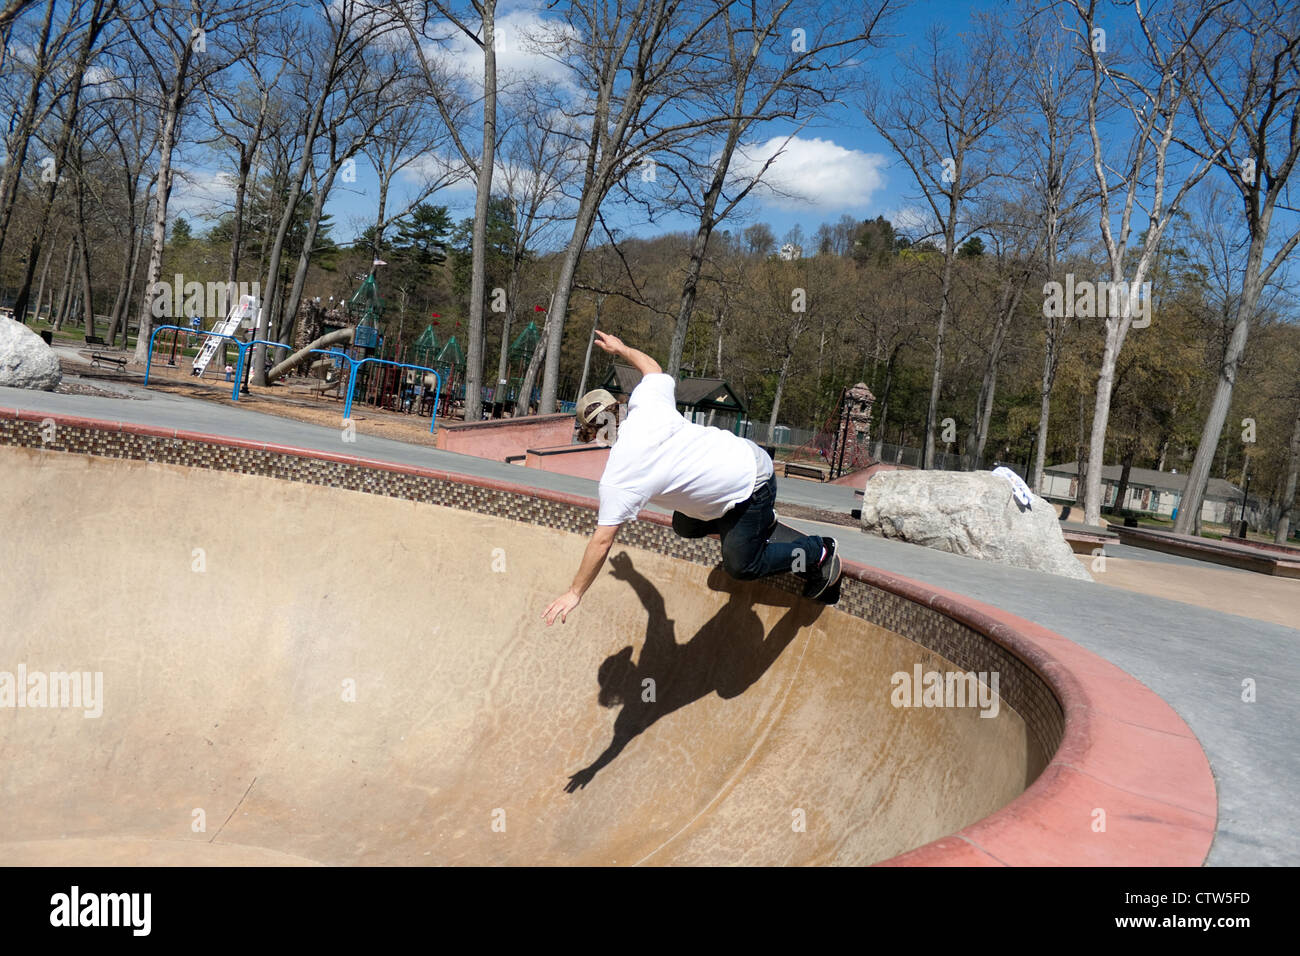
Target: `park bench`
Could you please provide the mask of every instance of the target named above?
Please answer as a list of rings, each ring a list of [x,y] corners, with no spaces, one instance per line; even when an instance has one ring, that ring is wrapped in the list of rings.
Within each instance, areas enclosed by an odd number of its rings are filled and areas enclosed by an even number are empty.
[[[116,366],[119,371],[125,371],[127,364],[127,358],[114,356],[99,352],[93,352],[91,363],[92,367],[104,367],[108,365]]]
[[[104,346],[107,344],[100,336],[84,335],[85,344],[89,346]]]
[[[785,462],[784,476],[807,478],[824,481],[828,476],[828,469],[824,466],[790,462]]]

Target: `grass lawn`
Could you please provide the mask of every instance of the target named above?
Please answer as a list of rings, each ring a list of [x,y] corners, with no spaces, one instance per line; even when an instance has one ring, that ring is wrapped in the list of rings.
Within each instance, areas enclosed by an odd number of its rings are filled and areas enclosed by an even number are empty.
[[[79,325],[52,331],[52,337],[56,342],[81,346],[85,345],[85,329]],[[28,327],[39,334],[42,331],[51,329],[52,322],[44,319],[33,320],[29,316]],[[127,339],[127,349],[134,348],[136,340],[134,333],[129,332]],[[102,339],[107,331],[107,324],[97,326],[97,332]]]

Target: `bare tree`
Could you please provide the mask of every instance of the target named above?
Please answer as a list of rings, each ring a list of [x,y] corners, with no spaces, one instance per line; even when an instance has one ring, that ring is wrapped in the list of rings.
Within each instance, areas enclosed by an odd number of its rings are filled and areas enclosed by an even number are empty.
[[[1203,8],[1191,0],[1178,0],[1156,13],[1133,6],[1137,38],[1137,65],[1128,69],[1109,60],[1106,29],[1099,25],[1097,0],[1068,0],[1079,21],[1072,30],[1089,66],[1090,82],[1086,95],[1087,128],[1092,145],[1092,163],[1099,193],[1099,226],[1108,261],[1111,282],[1105,299],[1098,294],[1098,308],[1105,313],[1105,343],[1097,378],[1086,470],[1081,482],[1085,522],[1099,525],[1102,505],[1101,475],[1117,358],[1134,320],[1140,294],[1165,232],[1187,195],[1217,161],[1222,148],[1191,165],[1170,197],[1167,182],[1176,127],[1196,92],[1191,80],[1200,57],[1216,53],[1225,32],[1212,21],[1223,2]],[[1103,115],[1109,100],[1120,117],[1109,122],[1128,124],[1128,139],[1103,132]],[[1146,228],[1134,246],[1134,214],[1145,199]],[[1120,150],[1106,148],[1119,142]]]
[[[347,114],[346,100],[354,92],[346,86],[347,81],[359,67],[371,45],[395,28],[389,19],[377,16],[377,7],[363,0],[316,0],[318,11],[317,23],[321,34],[318,48],[325,51],[322,57],[298,63],[297,79],[305,108],[300,154],[288,179],[283,208],[270,247],[256,338],[265,339],[277,314],[280,299],[286,297],[281,286],[281,264],[286,240],[293,225],[308,174],[312,170],[316,145],[325,130],[327,117]],[[265,344],[253,346],[253,384],[266,385]],[[334,160],[339,158],[338,151],[333,151]]]
[[[1049,10],[1026,12],[1024,37],[1019,47],[1025,60],[1025,121],[1017,126],[1018,154],[1029,171],[1043,239],[1041,246],[1047,282],[1058,281],[1058,257],[1073,244],[1082,224],[1089,196],[1081,187],[1081,176],[1087,164],[1086,147],[1081,141],[1084,129],[1083,108],[1077,92],[1084,66],[1071,48],[1069,34],[1048,20]],[[1049,433],[1051,397],[1061,357],[1061,347],[1069,319],[1066,315],[1044,308],[1044,351],[1039,393],[1040,408],[1034,453],[1029,480],[1030,487],[1040,494]]]
[[[726,118],[715,137],[702,137],[706,157],[703,162],[687,157],[686,168],[692,179],[683,181],[685,195],[697,209],[697,220],[665,372],[677,376],[711,232],[754,190],[781,151],[775,150],[749,174],[737,176],[732,169],[735,153],[756,125],[781,121],[804,125],[840,96],[860,75],[854,64],[871,43],[890,6],[889,0],[876,0],[853,8],[853,13],[827,19],[817,5],[798,0],[763,0],[749,5],[724,4],[719,30],[723,53],[717,66],[725,80],[716,89],[717,102],[709,107]],[[807,25],[815,25],[813,35],[807,35]],[[700,94],[712,95],[707,87]]]
[[[1204,143],[1185,144],[1203,160],[1219,166],[1239,193],[1249,240],[1230,342],[1220,366],[1214,394],[1173,527],[1177,533],[1190,533],[1199,514],[1211,466],[1222,433],[1260,293],[1300,241],[1300,229],[1294,229],[1264,262],[1275,208],[1300,155],[1300,13],[1293,5],[1275,2],[1231,5],[1222,12],[1222,28],[1245,40],[1245,49],[1216,54],[1208,43],[1197,50],[1195,67],[1201,72],[1210,91],[1205,101],[1192,101]]]
[[[141,0],[143,10],[125,21],[156,88],[159,127],[157,183],[151,245],[134,359],[144,364],[149,348],[167,230],[168,206],[174,179],[174,155],[181,138],[182,123],[194,92],[201,87],[206,78],[226,68],[235,59],[238,42],[232,42],[226,50],[217,42],[224,32],[235,34],[238,24],[258,14],[262,5],[273,0]]]
[[[7,30],[25,8],[32,5],[37,0],[9,0],[0,10],[0,32]]]
[[[517,318],[523,266],[540,241],[568,216],[563,207],[562,183],[574,170],[571,144],[543,123],[542,109],[537,98],[528,97],[519,107],[504,144],[505,163],[499,178],[512,215],[512,243],[497,378],[498,385],[505,382],[511,342],[510,337]],[[544,337],[539,339],[521,385],[521,395],[529,397],[545,352]],[[494,400],[501,399],[494,390]]]
[[[601,204],[620,178],[632,170],[646,168],[656,150],[673,148],[717,122],[716,118],[689,109],[689,93],[708,84],[711,29],[728,5],[680,0],[566,0],[562,7],[563,24],[542,45],[548,55],[566,67],[583,96],[555,104],[553,128],[561,136],[581,144],[583,174],[575,198],[574,227],[563,252],[548,320],[545,373],[539,406],[541,414],[555,411],[559,384],[560,348],[578,262],[591,234]]]
[[[103,32],[117,10],[117,0],[91,0],[84,9],[79,6],[75,9],[80,23],[75,35],[78,40],[75,56],[68,65],[67,82],[60,100],[62,123],[52,148],[52,161],[43,172],[44,183],[36,229],[30,243],[23,277],[14,303],[14,317],[20,321],[25,321],[35,270],[41,254],[45,231],[56,196],[62,172],[67,162],[80,112],[82,92],[85,86],[88,67],[97,53]],[[22,170],[15,168],[15,175],[20,175]]]
[[[887,140],[915,177],[942,244],[939,303],[934,338],[930,398],[927,411],[923,467],[932,468],[944,363],[944,340],[952,304],[955,262],[961,245],[984,226],[970,215],[975,201],[999,173],[993,159],[996,135],[1014,107],[1019,85],[1014,61],[1006,55],[1007,39],[992,17],[979,16],[961,57],[949,53],[942,28],[931,28],[924,53],[906,58],[906,70],[891,96],[869,95],[866,112],[869,122]]]
[[[465,10],[442,0],[424,0],[414,15],[401,8],[394,14],[408,32],[428,82],[430,92],[449,130],[453,131],[452,140],[461,158],[476,179],[476,200],[471,246],[471,280],[466,361],[464,417],[466,421],[477,421],[482,415],[482,376],[484,364],[484,327],[483,318],[486,265],[486,234],[497,143],[497,71],[496,0],[466,0]],[[448,89],[448,73],[430,60],[423,44],[446,40],[438,32],[443,19],[481,52],[483,57],[481,143],[478,152],[471,150],[466,139],[458,134],[455,115],[462,107]]]

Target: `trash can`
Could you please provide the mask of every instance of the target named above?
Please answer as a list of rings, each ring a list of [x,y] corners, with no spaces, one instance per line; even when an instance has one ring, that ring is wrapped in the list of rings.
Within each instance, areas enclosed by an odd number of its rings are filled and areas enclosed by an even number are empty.
[[[48,329],[40,330],[40,335],[43,340],[48,346],[52,346],[52,331]]]

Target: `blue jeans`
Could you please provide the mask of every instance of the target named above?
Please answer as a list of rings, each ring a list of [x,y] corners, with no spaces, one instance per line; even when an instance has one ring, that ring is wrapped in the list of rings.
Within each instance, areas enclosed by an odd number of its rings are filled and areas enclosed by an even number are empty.
[[[776,491],[776,480],[774,475],[756,489],[749,499],[735,506],[720,518],[706,521],[675,512],[673,516],[673,528],[682,537],[695,538],[717,533],[721,539],[723,567],[730,576],[739,580],[751,580],[782,573],[795,573],[807,579],[821,558],[823,543],[819,536],[799,536],[790,541],[769,541],[775,519],[774,506]]]

